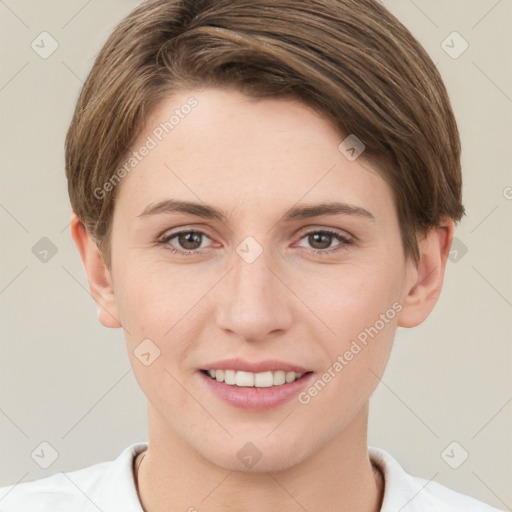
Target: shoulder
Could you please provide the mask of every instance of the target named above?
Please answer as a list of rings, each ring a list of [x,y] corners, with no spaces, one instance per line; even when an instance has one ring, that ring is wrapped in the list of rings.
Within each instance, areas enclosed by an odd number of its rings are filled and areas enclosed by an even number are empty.
[[[68,472],[61,472],[50,476],[27,482],[23,482],[0,488],[0,512],[85,512],[101,510],[105,512],[121,510],[128,512],[142,512],[137,495],[133,478],[132,465],[134,457],[147,447],[147,443],[136,443],[126,447],[115,460],[100,463],[84,468]]]
[[[384,475],[385,484],[384,497],[381,512],[394,512],[398,510],[405,512],[501,512],[502,511],[471,497],[452,490],[436,482],[409,475],[393,457],[386,451],[373,447],[368,447],[370,460],[379,467]]]

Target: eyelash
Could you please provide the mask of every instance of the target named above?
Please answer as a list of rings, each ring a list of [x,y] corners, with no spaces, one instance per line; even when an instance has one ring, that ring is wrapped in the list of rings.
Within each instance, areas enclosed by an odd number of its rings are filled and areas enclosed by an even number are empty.
[[[323,256],[338,252],[345,249],[347,245],[352,245],[354,241],[334,231],[327,229],[321,229],[319,230],[314,230],[304,233],[300,239],[301,240],[313,234],[324,234],[331,235],[341,243],[329,249],[312,249],[311,252],[315,255],[319,255]],[[165,236],[157,241],[158,245],[165,245],[174,238],[182,234],[187,233],[200,234],[208,238],[210,238],[206,233],[198,229],[194,230],[183,230]],[[170,246],[165,248],[172,253],[174,253],[186,256],[192,256],[197,254],[198,249],[194,250],[180,250]]]

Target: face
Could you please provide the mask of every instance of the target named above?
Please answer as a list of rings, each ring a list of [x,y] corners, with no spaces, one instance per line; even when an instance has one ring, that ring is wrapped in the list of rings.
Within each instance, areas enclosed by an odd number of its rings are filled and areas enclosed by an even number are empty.
[[[263,454],[254,471],[278,470],[298,464],[346,434],[366,413],[366,406],[387,361],[403,299],[411,285],[412,263],[405,259],[391,189],[377,171],[359,158],[351,161],[338,148],[342,139],[329,123],[300,102],[280,99],[251,99],[238,92],[210,89],[181,92],[165,100],[153,111],[133,148],[150,147],[119,185],[112,228],[112,279],[118,316],[124,328],[128,352],[135,375],[148,400],[151,432],[163,442],[178,440],[215,465],[236,471],[242,468],[240,450]],[[220,371],[213,380],[203,369],[254,370],[250,373],[225,372],[224,378],[239,379],[240,387],[223,383]],[[279,384],[288,374],[294,368],[304,375],[297,381]],[[256,381],[272,387],[248,387],[253,373],[266,373]],[[178,201],[197,204],[196,210],[176,208]],[[330,212],[310,207],[338,203]],[[177,109],[172,129],[162,128]]]

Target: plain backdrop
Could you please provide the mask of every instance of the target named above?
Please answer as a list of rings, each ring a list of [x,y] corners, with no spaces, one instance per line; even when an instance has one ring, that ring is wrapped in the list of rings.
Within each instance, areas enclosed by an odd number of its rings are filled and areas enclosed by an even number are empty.
[[[121,330],[108,330],[99,324],[82,265],[69,233],[70,207],[64,170],[64,139],[78,94],[96,55],[112,28],[140,2],[133,0],[1,0],[0,5],[1,55],[0,90],[1,148],[0,226],[2,237],[0,272],[1,334],[0,383],[0,486],[80,468],[115,458],[129,444],[147,439],[146,403],[131,370]],[[512,247],[512,175],[511,171],[512,63],[510,48],[511,0],[385,0],[385,5],[410,29],[430,54],[445,80],[459,126],[463,147],[464,201],[468,213],[458,228],[448,266],[443,293],[433,313],[423,325],[412,330],[399,329],[389,365],[371,401],[369,444],[389,450],[411,474],[434,480],[505,510],[512,510],[512,384],[511,379]],[[44,441],[56,451],[57,459],[45,470],[32,457]],[[44,49],[35,44],[45,37]]]

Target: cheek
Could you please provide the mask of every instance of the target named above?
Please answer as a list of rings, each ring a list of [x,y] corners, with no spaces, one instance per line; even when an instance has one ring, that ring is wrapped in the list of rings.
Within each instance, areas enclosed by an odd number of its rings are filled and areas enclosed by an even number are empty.
[[[365,266],[360,268],[353,266],[349,268],[343,268],[329,279],[324,281],[323,294],[318,286],[311,290],[309,305],[329,328],[315,338],[325,355],[325,364],[316,381],[299,397],[299,402],[309,409],[311,416],[329,423],[335,431],[344,428],[354,417],[374,391],[385,368],[391,349],[397,322],[397,316],[401,308],[398,298],[395,276],[385,272],[383,268]],[[324,325],[318,321],[316,325]]]
[[[198,280],[183,280],[169,267],[166,272],[161,271],[157,272],[144,265],[132,265],[125,268],[117,300],[125,330],[125,341],[135,378],[148,400],[154,404],[160,403],[163,408],[171,404],[175,408],[186,407],[187,395],[178,383],[183,379],[179,373],[181,365],[188,365],[188,355],[194,353],[195,341],[200,339],[195,330],[200,328],[198,316],[200,299],[208,290],[207,284]]]
[[[329,396],[334,400],[358,401],[358,397],[362,400],[371,393],[383,372],[390,353],[397,324],[397,316],[402,307],[399,301],[400,278],[397,270],[384,264],[376,265],[361,265],[339,266],[331,275],[316,281],[316,286],[309,288],[307,305],[322,320],[314,323],[322,328],[316,338],[326,355],[325,370],[328,374],[325,377],[333,394],[326,393],[325,398]]]
[[[172,336],[173,330],[182,329],[182,321],[188,318],[193,311],[212,286],[208,280],[198,278],[198,272],[193,272],[191,267],[187,265],[187,269],[169,265],[163,267],[159,265],[139,263],[125,266],[124,271],[121,277],[122,285],[117,301],[120,313],[129,330],[143,334],[150,334],[159,339],[164,340]]]
[[[329,328],[329,332],[340,339],[348,339],[356,336],[367,327],[369,327],[379,320],[381,314],[385,314],[400,297],[400,278],[396,268],[388,268],[384,265],[376,265],[353,264],[332,266],[326,271],[312,278],[302,279],[298,285],[298,292],[304,301],[319,318],[323,320],[324,325]],[[393,309],[388,316],[393,320],[395,316]]]
[[[182,267],[163,266],[141,262],[129,264],[127,262],[120,280],[122,283],[116,296],[125,332],[126,346],[137,381],[148,398],[156,400],[164,385],[167,391],[163,395],[181,403],[184,398],[175,379],[181,381],[180,369],[192,367],[202,337],[201,332],[205,327],[205,318],[209,318],[204,309],[206,302],[202,300],[215,283],[215,279],[198,279],[197,272],[193,273],[192,266]]]

